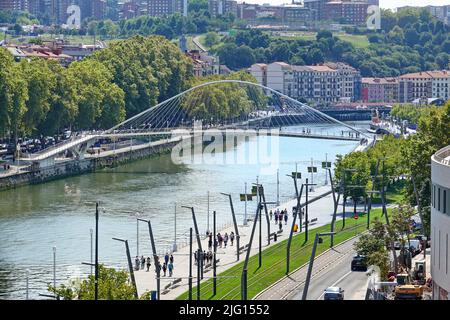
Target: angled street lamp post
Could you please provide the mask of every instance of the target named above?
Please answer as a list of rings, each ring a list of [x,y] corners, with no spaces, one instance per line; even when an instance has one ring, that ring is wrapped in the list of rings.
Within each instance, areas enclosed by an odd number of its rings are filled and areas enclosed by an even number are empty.
[[[237,222],[234,210],[233,202],[232,199],[231,194],[221,193],[223,195],[228,197],[229,199],[230,206],[232,215],[233,223],[236,236],[236,243],[237,257],[237,261],[239,261],[240,257],[239,251],[240,245],[240,237]],[[215,238],[215,233],[214,236]]]
[[[160,300],[160,274],[161,268],[158,255],[157,256],[156,246],[153,233],[151,222],[150,220],[139,219],[140,221],[145,222],[148,224],[149,234],[152,250],[153,257],[155,268],[157,284],[157,299]]]
[[[111,238],[114,240],[119,241],[125,243],[126,253],[128,264],[130,275],[131,281],[134,287],[134,295],[137,300],[138,298],[138,296],[137,287],[134,275],[134,271],[131,259],[130,251],[129,249],[128,240],[124,240],[119,238]]]
[[[294,228],[296,221],[297,215],[299,215],[300,217],[299,218],[301,222],[301,204],[300,206],[302,192],[303,194],[304,184],[301,185],[300,194],[298,191],[297,183],[297,179],[301,179],[301,173],[297,172],[297,169],[296,172],[293,172],[292,175],[286,175],[288,176],[292,178],[293,178],[295,188],[296,196],[296,206],[294,211],[293,209],[293,218],[292,225],[290,231],[287,245],[286,260],[286,274],[288,274],[290,270],[290,252],[293,234]],[[300,231],[301,233],[301,228]]]
[[[316,233],[314,242],[311,255],[307,273],[307,275],[306,279],[302,296],[302,300],[306,300],[310,283],[312,270],[316,252],[317,244],[322,242],[320,237],[327,236],[331,236],[337,234],[334,232],[330,232],[326,233]]]

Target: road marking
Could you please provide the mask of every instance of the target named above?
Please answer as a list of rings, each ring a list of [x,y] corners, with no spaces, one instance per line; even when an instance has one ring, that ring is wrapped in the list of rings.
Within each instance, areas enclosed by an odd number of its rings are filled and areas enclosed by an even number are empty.
[[[345,274],[345,275],[340,278],[334,283],[329,287],[333,287],[335,286],[349,275],[353,272],[351,271],[350,271]],[[317,300],[321,300],[322,296],[323,297],[325,292],[323,292],[319,297]]]

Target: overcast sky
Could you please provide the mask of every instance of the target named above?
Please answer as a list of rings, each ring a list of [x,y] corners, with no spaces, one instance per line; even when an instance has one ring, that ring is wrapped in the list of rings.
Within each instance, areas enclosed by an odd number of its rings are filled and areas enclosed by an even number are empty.
[[[450,5],[450,0],[380,0],[380,7],[385,8],[394,8],[404,6],[416,6],[439,5]],[[290,3],[293,1],[287,0],[245,0],[246,3],[257,3],[261,4],[265,3],[276,4]],[[243,2],[243,0],[237,2]]]

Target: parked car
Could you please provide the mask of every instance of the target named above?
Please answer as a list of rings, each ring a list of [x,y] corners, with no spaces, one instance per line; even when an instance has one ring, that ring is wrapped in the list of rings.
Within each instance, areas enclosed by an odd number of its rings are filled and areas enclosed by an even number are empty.
[[[411,253],[413,257],[421,252],[421,249],[420,240],[414,239],[410,239],[409,242],[410,247],[409,248]]]
[[[325,291],[324,298],[324,300],[344,300],[344,291],[342,288],[338,287],[329,287],[323,291]]]
[[[359,270],[363,271],[367,271],[367,259],[365,256],[361,255],[357,255],[353,257],[351,264],[351,270],[354,271]]]

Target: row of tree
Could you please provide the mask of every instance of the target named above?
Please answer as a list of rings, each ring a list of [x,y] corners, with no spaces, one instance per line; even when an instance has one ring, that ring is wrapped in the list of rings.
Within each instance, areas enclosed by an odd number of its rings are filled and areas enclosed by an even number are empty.
[[[5,136],[12,131],[16,135],[36,136],[41,134],[50,135],[70,126],[75,129],[102,129],[111,127],[129,117],[134,115],[190,87],[192,80],[192,62],[180,52],[177,46],[162,37],[153,36],[148,38],[138,37],[112,43],[109,48],[96,52],[88,58],[71,64],[68,68],[64,68],[54,61],[48,61],[41,59],[23,60],[16,64],[8,51],[0,47],[0,136]]]
[[[418,130],[417,134],[404,138],[396,139],[391,136],[387,136],[368,151],[352,153],[338,159],[335,173],[338,180],[345,177],[346,185],[363,186],[362,188],[350,188],[345,191],[344,198],[350,197],[355,203],[369,196],[375,182],[375,190],[381,190],[382,185],[389,186],[393,179],[401,175],[407,175],[415,180],[409,179],[403,192],[406,203],[392,213],[392,226],[378,226],[371,234],[363,237],[357,249],[365,254],[369,247],[373,254],[371,262],[378,261],[377,264],[385,275],[387,254],[386,244],[403,237],[408,234],[410,218],[415,211],[410,208],[420,203],[425,235],[430,236],[431,191],[430,184],[431,170],[430,166],[431,156],[440,149],[450,144],[450,101],[443,107],[432,107],[420,109],[415,109],[409,113],[404,112],[403,107],[396,109],[399,116],[405,114],[413,120],[418,116]],[[345,172],[349,168],[357,170],[354,172]],[[384,175],[386,179],[380,179],[379,175]],[[378,178],[371,178],[378,174]],[[408,108],[417,108],[412,106]]]

